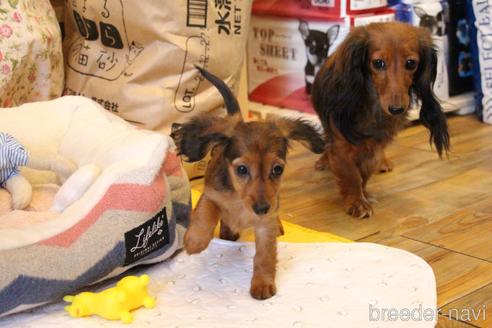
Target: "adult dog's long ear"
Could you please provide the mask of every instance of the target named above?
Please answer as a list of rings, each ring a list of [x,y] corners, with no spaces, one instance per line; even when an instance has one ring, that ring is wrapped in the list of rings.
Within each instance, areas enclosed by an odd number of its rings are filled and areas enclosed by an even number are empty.
[[[299,119],[278,118],[274,121],[281,131],[284,136],[288,139],[295,140],[301,143],[307,148],[313,152],[318,154],[323,152],[325,144],[321,135],[311,124],[306,121]]]
[[[442,157],[443,151],[447,153],[450,148],[450,139],[446,119],[440,104],[433,91],[434,83],[436,79],[437,69],[437,52],[433,44],[432,39],[428,31],[421,29],[419,45],[420,47],[419,53],[420,59],[419,65],[415,73],[414,80],[412,87],[412,91],[421,100],[420,121],[430,130],[430,137],[429,142],[434,144],[440,157]]]
[[[175,131],[170,134],[177,146],[180,155],[184,155],[187,161],[192,162],[198,161],[204,158],[210,149],[215,145],[221,143],[226,143],[229,139],[235,126],[240,121],[235,117],[230,116],[222,117],[208,113],[201,113],[192,118],[191,120],[183,124]]]
[[[369,96],[369,79],[367,67],[368,63],[368,54],[369,36],[364,27],[358,27],[353,29],[332,55],[328,59],[323,67],[317,75],[313,84],[311,100],[316,111],[325,129],[329,129],[330,120],[347,140],[353,144],[358,144],[365,136],[357,127],[358,117],[370,103]]]

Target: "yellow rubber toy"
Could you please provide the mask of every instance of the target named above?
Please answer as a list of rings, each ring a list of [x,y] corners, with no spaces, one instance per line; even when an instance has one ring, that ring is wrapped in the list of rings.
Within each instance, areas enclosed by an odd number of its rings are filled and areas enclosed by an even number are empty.
[[[128,276],[123,278],[113,287],[97,293],[87,292],[83,292],[74,296],[69,295],[64,297],[63,300],[72,303],[64,308],[71,316],[76,318],[94,315],[98,315],[106,319],[113,320],[120,320],[124,323],[131,323],[133,320],[133,315],[129,312],[142,306],[146,308],[153,308],[155,305],[155,298],[150,296],[147,290],[147,286],[150,280],[149,276],[145,274],[140,276]]]

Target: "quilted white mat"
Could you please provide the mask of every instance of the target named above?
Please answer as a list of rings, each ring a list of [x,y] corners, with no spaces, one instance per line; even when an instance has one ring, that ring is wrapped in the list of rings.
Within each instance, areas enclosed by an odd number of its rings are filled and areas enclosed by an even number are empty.
[[[434,327],[436,321],[430,314],[436,307],[436,288],[434,273],[427,263],[418,257],[405,251],[369,243],[330,243],[308,244],[280,243],[277,282],[278,294],[269,300],[259,301],[252,299],[249,294],[254,243],[234,243],[215,239],[206,251],[199,255],[189,256],[182,253],[167,262],[141,270],[151,275],[150,293],[157,296],[157,306],[153,309],[140,309],[134,312],[135,318],[133,327],[291,327]],[[62,310],[65,305],[61,302],[29,312],[0,319],[0,327],[33,327],[123,327],[122,323],[107,321],[96,317],[72,319]],[[386,321],[376,320],[383,310],[391,311],[398,316],[389,318],[386,311]],[[427,316],[422,315],[427,308]]]

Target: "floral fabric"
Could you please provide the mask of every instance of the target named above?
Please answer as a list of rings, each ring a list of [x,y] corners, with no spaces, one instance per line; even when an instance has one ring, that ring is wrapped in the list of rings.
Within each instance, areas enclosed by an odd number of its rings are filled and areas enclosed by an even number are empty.
[[[60,28],[53,9],[49,0],[9,0],[0,2],[0,107],[8,107],[17,106],[23,103],[51,99],[61,95],[64,81],[62,48]]]

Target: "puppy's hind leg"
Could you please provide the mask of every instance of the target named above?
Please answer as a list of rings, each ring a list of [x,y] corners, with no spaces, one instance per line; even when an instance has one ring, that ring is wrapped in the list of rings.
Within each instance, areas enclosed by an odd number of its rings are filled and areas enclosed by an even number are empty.
[[[220,211],[219,207],[204,194],[200,199],[196,207],[193,211],[190,218],[190,223],[184,237],[184,248],[188,254],[195,254],[200,252],[207,248],[208,245],[213,237],[214,230],[218,222]]]

